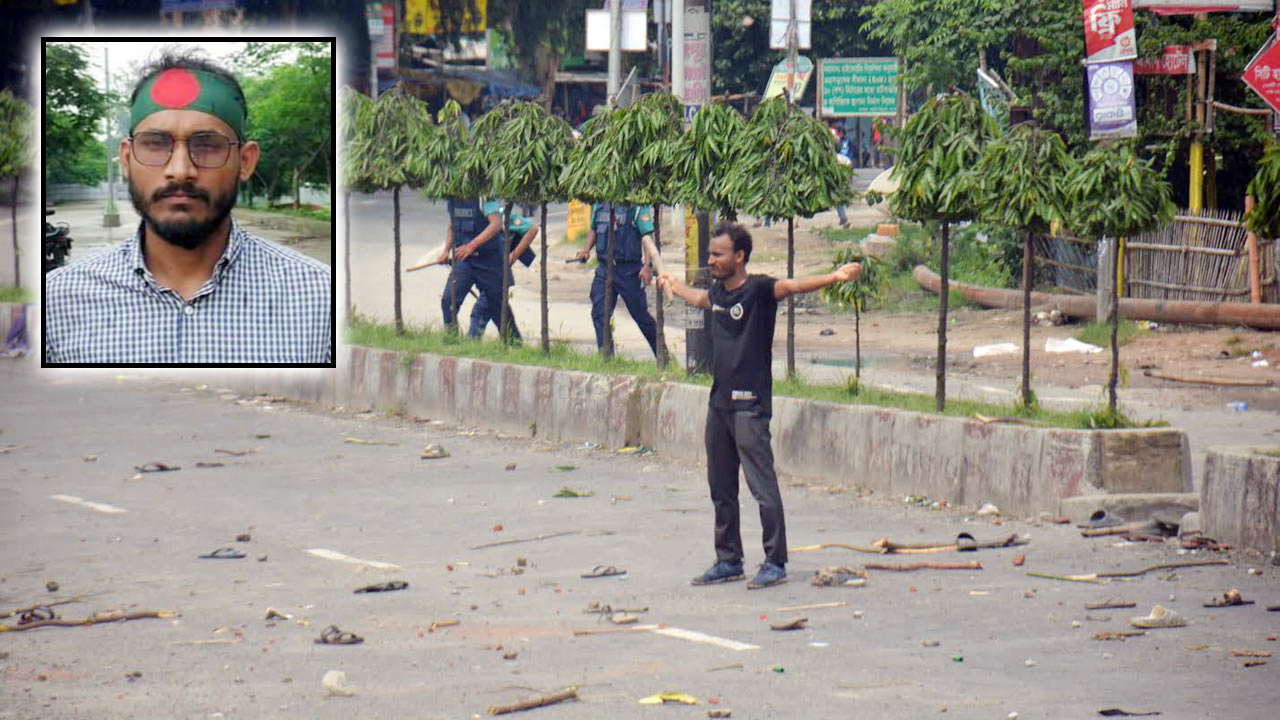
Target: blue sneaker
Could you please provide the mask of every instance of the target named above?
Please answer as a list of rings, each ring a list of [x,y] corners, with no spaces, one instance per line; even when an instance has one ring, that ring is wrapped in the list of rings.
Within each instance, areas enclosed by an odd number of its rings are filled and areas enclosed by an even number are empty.
[[[766,562],[761,565],[757,574],[747,585],[747,589],[759,589],[779,584],[786,582],[787,577],[784,567],[771,562]]]
[[[692,579],[691,584],[696,586],[721,583],[741,580],[745,577],[741,563],[731,563],[727,561],[718,561],[702,574]]]

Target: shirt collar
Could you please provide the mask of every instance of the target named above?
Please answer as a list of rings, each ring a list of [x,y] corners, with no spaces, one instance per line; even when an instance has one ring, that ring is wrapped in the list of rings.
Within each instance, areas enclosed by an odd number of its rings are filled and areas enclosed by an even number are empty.
[[[215,266],[213,274],[207,283],[219,283],[227,270],[239,256],[247,242],[246,238],[247,234],[232,217],[228,244]],[[126,252],[127,266],[135,275],[147,282],[154,283],[154,276],[146,266],[142,248],[142,241],[145,224],[141,222],[132,239],[127,242]]]

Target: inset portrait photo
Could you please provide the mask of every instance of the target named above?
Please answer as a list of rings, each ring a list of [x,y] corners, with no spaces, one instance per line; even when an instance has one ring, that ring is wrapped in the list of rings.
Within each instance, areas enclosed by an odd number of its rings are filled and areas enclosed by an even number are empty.
[[[334,226],[335,126],[335,39],[290,37],[280,41],[166,38],[155,42],[105,37],[45,37],[41,46],[43,203],[45,211],[42,366],[333,367],[335,340]]]

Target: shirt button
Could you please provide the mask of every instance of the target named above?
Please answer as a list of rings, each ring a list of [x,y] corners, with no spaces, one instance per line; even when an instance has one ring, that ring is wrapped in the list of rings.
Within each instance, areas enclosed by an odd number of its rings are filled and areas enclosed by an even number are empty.
[[[185,304],[183,311],[185,315],[190,316],[194,314],[195,310],[194,306],[190,304]]]

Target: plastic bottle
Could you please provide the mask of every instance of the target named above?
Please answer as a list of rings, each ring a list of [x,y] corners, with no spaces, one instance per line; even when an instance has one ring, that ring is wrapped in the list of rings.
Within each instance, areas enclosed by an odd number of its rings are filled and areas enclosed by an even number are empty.
[[[1227,404],[1227,408],[1233,412],[1242,412],[1248,410],[1248,405],[1244,402],[1236,401],[1238,402],[1232,402]]]

